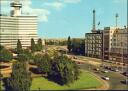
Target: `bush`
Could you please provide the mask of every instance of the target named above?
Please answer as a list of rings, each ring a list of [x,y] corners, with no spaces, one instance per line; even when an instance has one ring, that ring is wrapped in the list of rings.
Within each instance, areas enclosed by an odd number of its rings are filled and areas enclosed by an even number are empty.
[[[2,49],[0,52],[0,61],[8,62],[8,61],[12,60],[13,56],[13,54],[11,52],[6,49]]]

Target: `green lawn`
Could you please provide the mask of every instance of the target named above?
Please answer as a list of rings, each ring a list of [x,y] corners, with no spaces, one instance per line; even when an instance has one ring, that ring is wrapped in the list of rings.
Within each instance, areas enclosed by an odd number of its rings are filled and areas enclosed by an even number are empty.
[[[80,76],[80,79],[76,81],[72,84],[69,85],[71,86],[63,85],[65,86],[61,86],[51,81],[49,81],[46,79],[42,77],[34,78],[32,82],[31,90],[38,90],[40,87],[40,90],[72,90],[85,89],[96,88],[101,86],[102,84],[99,80],[98,81],[96,77],[95,79],[95,75],[94,77],[90,72],[85,72],[83,70]],[[3,91],[4,87],[3,86],[2,87],[3,83],[1,83],[1,87]]]
[[[67,85],[61,86],[53,82],[49,81],[46,79],[42,77],[36,78],[34,78],[32,83],[31,90],[38,90],[40,87],[40,90],[74,90],[83,89],[96,88],[101,86],[103,84],[98,80],[96,80],[98,79],[94,77],[91,73],[87,72],[82,72],[80,76],[80,79],[76,81],[72,84],[69,85],[71,86],[65,86]]]
[[[0,81],[0,90],[4,90],[3,83],[4,82]]]

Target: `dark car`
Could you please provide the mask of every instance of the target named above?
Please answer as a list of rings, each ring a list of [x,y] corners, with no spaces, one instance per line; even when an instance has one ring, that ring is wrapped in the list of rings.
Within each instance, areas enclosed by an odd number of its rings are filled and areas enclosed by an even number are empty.
[[[123,72],[123,75],[128,77],[128,72]]]

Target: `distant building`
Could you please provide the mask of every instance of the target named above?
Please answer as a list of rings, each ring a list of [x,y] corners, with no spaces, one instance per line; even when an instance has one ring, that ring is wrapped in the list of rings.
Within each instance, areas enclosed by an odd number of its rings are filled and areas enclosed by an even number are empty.
[[[103,58],[102,57],[102,51],[103,47],[102,49],[103,45],[103,38],[102,40],[103,35],[103,31],[101,30],[97,30],[99,31],[96,31],[92,33],[86,33],[85,36],[85,55],[89,57]]]
[[[103,31],[98,31],[97,29],[97,32],[87,33],[85,35],[85,56],[91,57],[102,58],[106,59],[106,60],[110,59],[108,60],[121,61],[122,61],[122,57],[123,59],[126,63],[125,59],[126,61],[128,57],[127,48],[128,44],[127,35],[128,37],[127,33],[127,29],[125,28],[121,28],[109,27],[105,27]]]
[[[104,33],[105,31],[104,36],[104,41],[105,39],[104,46],[105,44],[104,48],[105,52],[104,50],[105,54],[105,58],[106,57],[110,60],[122,61],[122,57],[124,61],[128,56],[127,49],[128,44],[127,35],[128,37],[127,33],[127,29],[125,28],[112,28],[108,27],[104,29]]]
[[[19,38],[21,42],[23,47],[25,48],[29,46],[30,46],[31,40],[31,38],[35,39],[36,42],[38,37],[37,34],[37,16],[22,15],[21,12],[22,4],[19,4],[21,3],[17,0],[18,1],[13,1],[15,2],[11,3],[11,7],[12,7],[15,9],[11,11],[11,15],[10,16],[6,16],[1,14],[0,17],[0,44],[8,48],[16,48],[17,42],[17,41]]]
[[[85,36],[85,56],[98,58],[102,58],[103,52],[102,54],[103,48],[103,31],[101,30],[96,30],[96,23],[95,25],[96,21],[96,16],[95,18],[96,14],[95,15],[96,11],[94,9],[93,12],[93,24],[91,32],[92,31],[91,33],[86,33]]]

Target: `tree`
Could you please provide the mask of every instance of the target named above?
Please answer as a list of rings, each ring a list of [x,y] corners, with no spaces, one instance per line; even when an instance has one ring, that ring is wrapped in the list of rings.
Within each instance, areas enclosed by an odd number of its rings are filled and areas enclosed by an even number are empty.
[[[0,50],[0,61],[9,62],[7,61],[12,60],[13,56],[13,54],[9,51],[7,49],[4,49]]]
[[[69,51],[70,52],[71,52],[72,46],[71,39],[69,35],[67,43],[67,47]]]
[[[51,59],[49,55],[47,54],[43,54],[45,55],[36,55],[34,61],[36,65],[37,65],[39,70],[43,73],[46,73],[48,75],[51,69]]]
[[[37,49],[38,47],[37,51],[41,51],[43,47],[42,43],[42,39],[40,38],[39,37],[37,45],[38,45]]]
[[[36,45],[34,39],[32,37],[31,42],[31,51],[34,52],[36,51]]]
[[[18,54],[22,53],[23,49],[22,51],[22,45],[20,40],[18,38],[17,47],[17,52]]]
[[[26,67],[26,63],[24,62],[18,62],[17,60],[17,62],[13,64],[12,73],[11,72],[11,77],[7,79],[7,88],[8,86],[7,90],[12,91],[29,91],[32,83],[32,80],[31,75],[28,71]]]
[[[83,56],[85,53],[85,40],[83,39],[73,39],[72,42],[72,53],[80,55],[82,54]]]
[[[33,56],[30,50],[28,49],[24,49],[22,54],[26,55],[27,56],[27,60],[32,60],[33,58]]]
[[[4,49],[4,48],[1,44],[0,47],[0,51]]]
[[[79,73],[80,75],[79,68],[76,64],[75,62],[71,61],[71,59],[70,59],[66,56],[60,55],[62,56],[55,57],[53,61],[52,62],[52,67],[49,75],[49,79],[50,79],[60,84],[60,85],[69,84],[73,82],[78,79]]]

